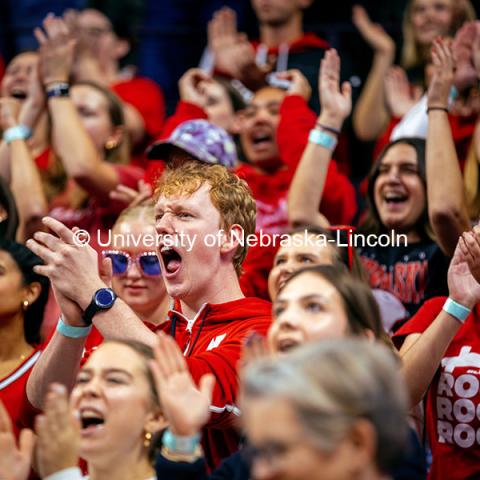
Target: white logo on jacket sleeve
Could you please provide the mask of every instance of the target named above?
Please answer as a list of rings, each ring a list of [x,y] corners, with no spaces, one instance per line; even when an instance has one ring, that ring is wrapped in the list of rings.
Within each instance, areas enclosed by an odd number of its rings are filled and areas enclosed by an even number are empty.
[[[214,349],[217,348],[226,336],[226,334],[222,334],[212,339],[209,344],[206,350],[209,351]]]
[[[471,345],[462,347],[458,356],[452,357],[447,357],[443,359],[441,363],[444,368],[445,372],[453,372],[456,367],[475,367],[480,368],[480,354],[471,352]]]

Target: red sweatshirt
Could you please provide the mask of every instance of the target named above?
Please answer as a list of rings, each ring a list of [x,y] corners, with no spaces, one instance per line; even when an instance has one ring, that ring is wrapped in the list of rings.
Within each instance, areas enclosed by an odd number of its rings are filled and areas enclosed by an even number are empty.
[[[211,408],[212,415],[203,433],[203,445],[208,465],[212,468],[219,465],[220,461],[237,450],[239,445],[239,436],[234,427],[235,418],[240,414],[236,403],[239,381],[238,364],[246,337],[253,331],[265,336],[271,322],[271,303],[255,298],[244,298],[221,304],[204,304],[193,320],[189,320],[179,311],[170,311],[171,320],[160,327],[167,333],[174,335],[176,342],[184,352],[192,376],[197,383],[204,374],[213,373],[216,379]]]

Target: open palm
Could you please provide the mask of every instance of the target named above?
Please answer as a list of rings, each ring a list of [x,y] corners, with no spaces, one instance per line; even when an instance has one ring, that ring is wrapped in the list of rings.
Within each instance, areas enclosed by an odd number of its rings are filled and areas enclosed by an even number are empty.
[[[186,362],[174,339],[161,332],[156,346],[154,350],[155,360],[151,365],[164,415],[169,423],[169,427],[173,434],[181,436],[192,436],[198,433],[208,421],[210,416],[210,406],[215,380],[213,374],[207,374],[202,377],[198,388],[190,373]]]
[[[480,302],[480,285],[473,276],[468,264],[465,249],[462,245],[463,239],[460,238],[450,265],[448,272],[448,279],[449,295],[464,306],[471,308],[477,303]]]
[[[340,89],[340,59],[335,49],[329,49],[326,53],[321,63],[319,75],[319,92],[320,96],[322,113],[327,112],[334,116],[338,117],[342,120],[349,116],[352,108],[351,87],[348,82],[344,82]]]
[[[30,472],[34,443],[33,431],[26,429],[22,430],[19,440],[19,446],[17,446],[12,426],[11,420],[2,402],[0,401],[0,476],[1,480],[24,480],[28,478]]]

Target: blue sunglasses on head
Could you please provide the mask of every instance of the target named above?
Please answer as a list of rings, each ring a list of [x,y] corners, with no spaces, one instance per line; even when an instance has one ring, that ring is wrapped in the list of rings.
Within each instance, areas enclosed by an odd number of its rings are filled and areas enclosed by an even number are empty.
[[[114,276],[124,275],[130,267],[133,261],[135,261],[138,267],[144,275],[153,277],[161,275],[161,269],[159,260],[156,252],[144,252],[139,254],[132,258],[132,257],[129,253],[116,250],[106,250],[102,252],[103,258],[110,258],[112,265],[112,272]]]

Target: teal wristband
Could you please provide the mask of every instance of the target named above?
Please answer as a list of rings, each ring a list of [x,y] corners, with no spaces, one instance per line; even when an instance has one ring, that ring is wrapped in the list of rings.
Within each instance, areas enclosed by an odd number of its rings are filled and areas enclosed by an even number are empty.
[[[472,310],[462,305],[450,298],[448,298],[445,303],[442,309],[447,313],[451,315],[461,323],[463,324],[468,316],[469,316]]]
[[[316,129],[311,129],[308,140],[310,142],[323,147],[329,149],[333,150],[337,145],[337,141],[336,137],[331,134],[327,133],[327,132]]]
[[[162,440],[163,445],[167,448],[170,452],[179,454],[186,455],[194,454],[200,442],[200,434],[195,435],[187,437],[174,435],[168,428],[163,435]]]
[[[88,336],[91,331],[92,326],[82,327],[77,327],[68,325],[64,323],[61,316],[60,317],[57,324],[56,331],[68,338],[83,338]]]
[[[25,140],[29,139],[32,135],[32,129],[22,124],[20,124],[13,127],[6,129],[3,134],[3,140],[8,144],[15,140]]]

